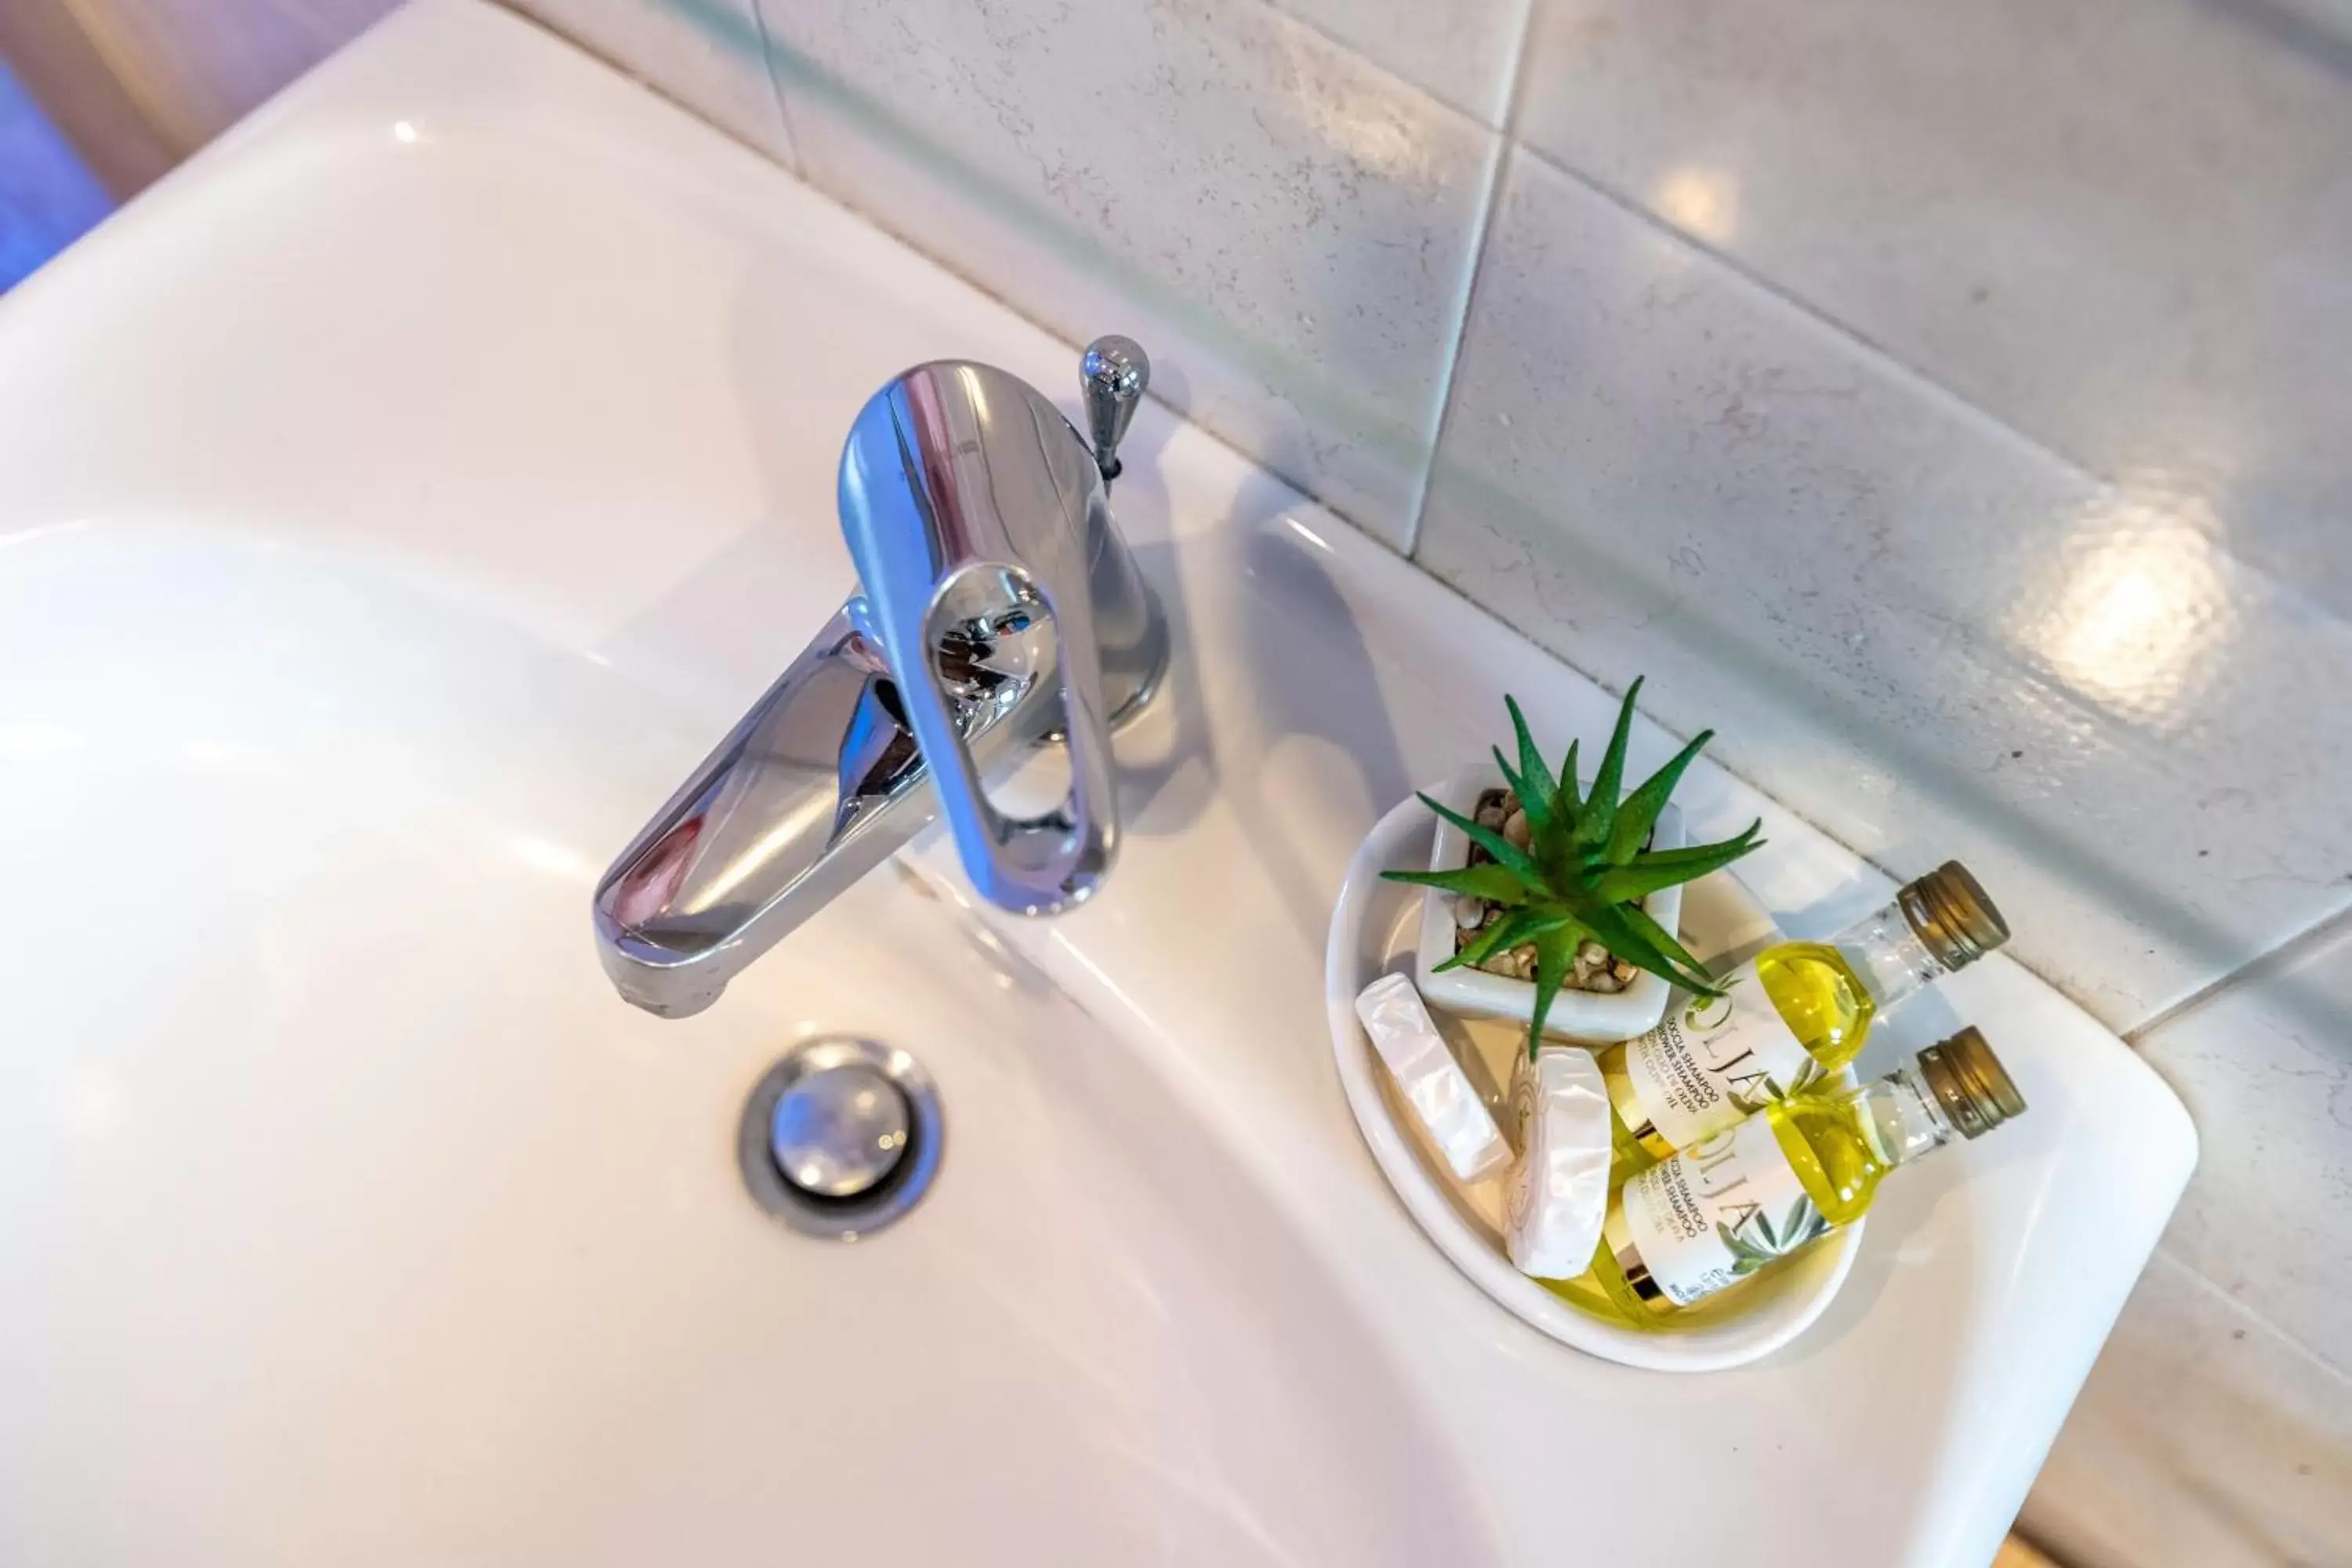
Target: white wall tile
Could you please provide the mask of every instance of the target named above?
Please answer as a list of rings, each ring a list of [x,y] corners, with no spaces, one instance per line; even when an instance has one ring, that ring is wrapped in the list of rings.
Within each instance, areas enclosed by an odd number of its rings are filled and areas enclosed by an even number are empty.
[[[1270,0],[1276,8],[1298,16],[1381,67],[1497,130],[1504,125],[1520,40],[1535,0]]]
[[[1789,804],[1898,872],[1959,853],[1976,866],[2012,915],[2018,953],[2116,1027],[2130,1026],[2352,900],[2352,827],[2336,784],[2352,764],[2352,726],[2331,722],[2352,658],[2352,629],[2180,524],[2144,510],[1541,159],[1515,153],[1475,295],[1417,559],[1584,669],[1619,685],[1647,670],[1644,701],[1670,725],[1721,728],[1720,755]]]
[[[2023,1528],[2072,1568],[2305,1568],[2352,1563],[2352,1383],[2159,1252],[2137,1289],[2055,1444],[2021,1518]]]
[[[2179,1092],[2200,1127],[2202,1152],[2199,1172],[2167,1236],[2166,1247],[2226,1293],[2352,1376],[2352,922],[2345,922],[2286,963],[2263,966],[2151,1030],[2137,1043]]]
[[[884,7],[843,0],[778,0],[763,9],[795,142],[811,180],[1073,341],[1116,329],[1142,339],[1161,370],[1157,387],[1171,403],[1391,542],[1402,543],[1428,458],[1496,139],[1483,127],[1256,0],[1214,0],[1072,7],[1042,0],[926,0]]]
[[[2344,610],[2352,605],[2352,465],[2343,456],[2352,407],[2352,9],[2329,0],[1549,0],[1530,48],[1521,132],[1533,145],[1677,225],[2058,451],[2203,525],[2249,560]]]
[[[768,75],[753,0],[503,0],[507,4],[572,38],[744,142],[789,167],[795,163],[778,98]]]

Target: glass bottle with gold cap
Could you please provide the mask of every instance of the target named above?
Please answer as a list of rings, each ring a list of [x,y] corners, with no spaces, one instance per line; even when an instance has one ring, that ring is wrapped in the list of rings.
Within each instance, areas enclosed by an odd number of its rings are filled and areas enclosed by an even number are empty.
[[[1884,1079],[1851,1088],[1814,1087],[1779,1102],[1636,1174],[1611,1200],[1592,1267],[1574,1280],[1543,1283],[1586,1310],[1642,1327],[1664,1326],[1675,1313],[1777,1264],[1806,1245],[1864,1215],[1885,1174],[1958,1139],[1973,1139],[2025,1111],[2023,1096],[1979,1033],[1966,1027]]]
[[[1972,875],[1955,860],[1902,887],[1893,900],[1826,942],[1787,942],[1769,946],[1726,977],[1717,998],[1688,998],[1674,1006],[1654,1030],[1596,1053],[1612,1102],[1612,1178],[1619,1178],[1736,1124],[1744,1117],[1845,1067],[1859,1056],[1874,1019],[1895,1005],[2006,942],[2009,932],[2002,917]]]

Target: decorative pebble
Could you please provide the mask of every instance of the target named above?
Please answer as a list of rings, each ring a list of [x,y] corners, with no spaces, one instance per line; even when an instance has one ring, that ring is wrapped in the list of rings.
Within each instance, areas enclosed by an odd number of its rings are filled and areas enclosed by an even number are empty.
[[[1515,848],[1527,849],[1531,842],[1531,828],[1523,810],[1513,810],[1504,821],[1501,831],[1505,839]]]
[[[1612,969],[1613,976],[1621,986],[1632,984],[1637,972],[1633,964],[1623,960],[1619,960],[1614,963]]]
[[[1482,900],[1460,894],[1454,899],[1454,916],[1457,928],[1465,931],[1476,930],[1487,917],[1487,906]]]

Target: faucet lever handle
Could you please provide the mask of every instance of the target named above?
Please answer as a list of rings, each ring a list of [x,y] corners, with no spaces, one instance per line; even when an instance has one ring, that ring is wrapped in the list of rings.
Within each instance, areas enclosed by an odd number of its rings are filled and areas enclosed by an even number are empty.
[[[1113,334],[1097,338],[1083,353],[1080,369],[1081,388],[1094,456],[1106,487],[1121,472],[1121,465],[1116,452],[1150,384],[1150,363],[1142,347],[1130,338]]]
[[[1095,455],[1055,405],[1007,373],[968,362],[936,362],[908,371],[867,402],[845,445],[839,489],[843,528],[864,589],[856,620],[887,653],[901,706],[974,887],[997,906],[1029,914],[1053,913],[1084,900],[1107,875],[1118,843],[1104,640],[1129,667],[1146,650],[1156,663],[1165,644],[1127,552],[1115,537]],[[1009,816],[988,797],[972,741],[1006,728],[1033,743],[1058,734],[1066,749],[1070,778],[1066,795],[1034,816]],[[1135,668],[1125,668],[1124,699],[1136,697]]]
[[[1082,580],[1057,592],[1019,567],[975,561],[945,579],[924,623],[919,657],[925,666],[919,677],[900,681],[900,699],[923,752],[966,871],[982,895],[1001,908],[1031,915],[1056,914],[1086,900],[1107,876],[1118,845],[1114,775],[1097,646]],[[1027,694],[1041,683],[1034,723],[1058,731],[1066,749],[1069,778],[1062,798],[1031,816],[1010,816],[992,801],[973,748],[971,721],[1029,704]]]

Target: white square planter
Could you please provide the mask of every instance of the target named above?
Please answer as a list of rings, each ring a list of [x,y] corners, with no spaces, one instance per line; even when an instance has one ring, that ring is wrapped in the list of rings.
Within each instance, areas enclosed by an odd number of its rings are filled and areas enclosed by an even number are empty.
[[[1455,1013],[1529,1022],[1534,1015],[1535,984],[1465,967],[1439,973],[1436,966],[1454,955],[1457,929],[1450,893],[1424,889],[1418,950],[1419,986],[1427,1000]],[[1673,987],[1661,977],[1639,970],[1634,980],[1618,994],[1597,994],[1562,986],[1546,1017],[1545,1036],[1587,1045],[1611,1044],[1654,1028],[1663,1016]],[[1479,795],[1507,785],[1491,763],[1464,770],[1433,796],[1466,818],[1474,816]],[[1440,817],[1429,868],[1449,871],[1465,865],[1470,843],[1459,829]],[[1678,936],[1683,889],[1679,884],[1649,895],[1643,906],[1653,920]],[[1678,807],[1669,801],[1654,825],[1651,847],[1661,849],[1685,847],[1685,828]]]

